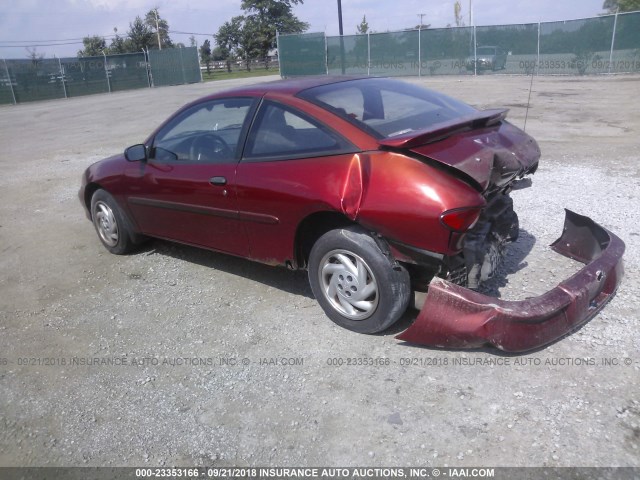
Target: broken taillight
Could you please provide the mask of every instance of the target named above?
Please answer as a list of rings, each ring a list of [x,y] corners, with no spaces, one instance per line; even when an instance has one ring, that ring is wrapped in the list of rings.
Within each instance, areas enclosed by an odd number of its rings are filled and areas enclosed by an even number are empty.
[[[474,226],[478,219],[482,210],[482,207],[467,207],[463,208],[460,208],[447,211],[441,214],[440,219],[441,223],[449,229],[455,232],[461,233],[466,231]]]

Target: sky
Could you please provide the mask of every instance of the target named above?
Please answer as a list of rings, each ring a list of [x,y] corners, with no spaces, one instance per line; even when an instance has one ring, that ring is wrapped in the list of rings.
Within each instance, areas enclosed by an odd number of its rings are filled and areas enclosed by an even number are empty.
[[[132,20],[138,15],[142,17],[152,8],[158,7],[161,16],[168,20],[171,32],[193,32],[199,45],[208,37],[213,44],[212,34],[227,20],[242,13],[239,0],[0,0],[0,58],[26,58],[28,54],[25,45],[37,45],[37,52],[47,58],[73,56],[82,48],[82,37],[92,35],[114,35],[114,26],[120,35],[125,35]],[[454,0],[342,0],[344,34],[353,34],[365,14],[371,30],[379,32],[400,30],[421,24],[419,14],[424,14],[423,23],[435,28],[454,24]],[[592,17],[602,13],[603,0],[471,0],[474,25],[491,25],[517,23],[530,23]],[[310,32],[324,32],[328,35],[338,35],[337,0],[305,0],[303,5],[294,5],[294,14],[300,19],[310,24]],[[172,40],[189,45],[189,34],[170,33]],[[469,25],[469,0],[461,0],[463,20]]]

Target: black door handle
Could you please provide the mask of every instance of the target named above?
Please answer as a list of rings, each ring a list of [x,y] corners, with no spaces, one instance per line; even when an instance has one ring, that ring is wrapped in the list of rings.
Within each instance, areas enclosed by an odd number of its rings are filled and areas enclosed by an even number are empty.
[[[222,186],[226,185],[227,181],[225,177],[219,176],[215,176],[209,179],[210,184],[217,186]]]

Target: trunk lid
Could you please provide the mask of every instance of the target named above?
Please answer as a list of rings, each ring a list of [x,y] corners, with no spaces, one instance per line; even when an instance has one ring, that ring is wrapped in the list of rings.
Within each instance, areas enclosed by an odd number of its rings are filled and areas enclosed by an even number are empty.
[[[468,116],[433,125],[426,129],[384,139],[379,142],[382,148],[406,150],[457,170],[473,180],[483,191],[504,188],[516,179],[535,171],[540,155],[539,147],[533,138],[518,128],[505,121],[507,109],[495,109],[480,111]]]

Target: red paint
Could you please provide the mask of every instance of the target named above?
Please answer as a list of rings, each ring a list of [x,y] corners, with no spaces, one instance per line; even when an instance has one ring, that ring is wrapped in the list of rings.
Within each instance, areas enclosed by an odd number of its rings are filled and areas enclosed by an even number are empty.
[[[350,220],[355,220],[359,211],[363,194],[363,189],[362,168],[359,155],[355,154],[353,157],[349,167],[342,194],[341,203],[341,210]]]
[[[548,292],[540,296],[522,301],[506,301],[486,296],[437,278],[431,282],[425,303],[415,322],[396,338],[412,343],[450,348],[468,348],[479,347],[489,344],[505,351],[520,352],[543,346],[563,336],[591,318],[603,307],[615,292],[623,276],[622,256],[625,248],[624,243],[615,235],[587,218],[568,211],[566,220],[577,219],[581,226],[566,222],[563,236],[552,245],[555,251],[569,257],[590,262],[583,269]]]

